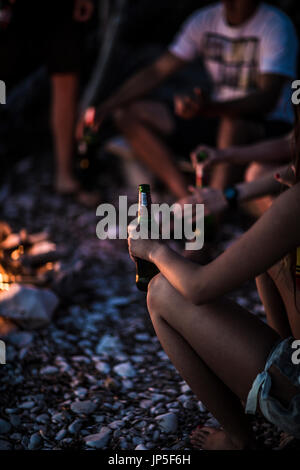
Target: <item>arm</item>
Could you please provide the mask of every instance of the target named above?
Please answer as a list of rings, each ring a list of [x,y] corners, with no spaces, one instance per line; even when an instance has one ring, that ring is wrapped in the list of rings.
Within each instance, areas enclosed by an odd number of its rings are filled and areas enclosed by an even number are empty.
[[[292,132],[286,136],[276,139],[268,140],[251,145],[236,147],[232,147],[221,150],[217,150],[218,154],[215,163],[221,162],[225,162],[239,164],[245,164],[254,162],[265,163],[275,163],[290,162],[292,155]]]
[[[278,101],[283,86],[286,80],[286,77],[280,75],[270,74],[263,74],[259,76],[257,85],[258,90],[243,98],[220,102],[206,101],[207,111],[205,108],[205,101],[204,104],[204,114],[211,116],[245,116],[259,113],[266,114],[272,110]]]
[[[288,253],[295,249],[300,243],[300,208],[299,204],[300,190],[300,182],[280,196],[266,213],[232,246],[212,262],[205,266],[196,265],[190,261],[183,258],[163,244],[151,242],[152,246],[148,254],[150,261],[154,262],[165,277],[184,297],[196,304],[208,303],[220,296],[233,290],[245,282],[264,272]]]
[[[287,181],[293,181],[293,173],[290,166],[282,166],[276,169],[278,170],[273,170],[268,174],[258,179],[251,182],[242,182],[235,185],[237,192],[236,204],[240,204],[247,201],[272,194],[278,194],[282,187],[281,183],[287,184]],[[222,190],[209,187],[199,188],[190,187],[192,195],[178,201],[182,208],[184,204],[204,204],[205,210],[205,215],[213,215],[227,210],[230,206]],[[280,179],[275,179],[276,172],[280,175]]]
[[[291,133],[283,137],[270,140],[266,140],[255,144],[243,146],[234,146],[224,149],[218,149],[203,145],[198,146],[191,154],[191,158],[193,166],[196,170],[196,165],[201,165],[205,178],[212,166],[223,163],[231,163],[244,165],[255,162],[267,164],[278,164],[290,162],[292,158],[293,140],[293,131]],[[197,156],[200,152],[204,152],[207,156],[206,160],[201,163],[197,163]]]
[[[283,179],[293,179],[293,173],[291,167],[288,165],[279,168],[260,178],[251,182],[245,182],[237,184],[236,187],[238,191],[238,202],[241,203],[245,202],[249,200],[265,196],[271,194],[275,194],[279,192],[282,186],[280,182],[274,178],[274,173],[278,171],[280,175],[283,175]]]
[[[162,82],[185,64],[185,62],[169,52],[166,52],[152,64],[146,67],[127,80],[119,89],[98,108],[97,114],[106,115],[119,107],[124,105],[143,96],[159,85]]]

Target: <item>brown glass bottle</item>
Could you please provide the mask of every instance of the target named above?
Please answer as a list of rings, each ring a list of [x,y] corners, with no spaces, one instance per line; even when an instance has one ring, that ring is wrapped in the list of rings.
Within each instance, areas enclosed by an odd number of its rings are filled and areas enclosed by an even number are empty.
[[[148,224],[148,234],[152,233],[151,232],[151,227],[154,222],[151,217],[151,197],[150,186],[147,184],[143,184],[139,186],[139,207],[138,220],[141,229],[142,224]],[[159,273],[158,268],[152,263],[148,261],[137,258],[136,261],[136,284],[138,289],[145,292],[147,291],[149,282],[155,275]]]

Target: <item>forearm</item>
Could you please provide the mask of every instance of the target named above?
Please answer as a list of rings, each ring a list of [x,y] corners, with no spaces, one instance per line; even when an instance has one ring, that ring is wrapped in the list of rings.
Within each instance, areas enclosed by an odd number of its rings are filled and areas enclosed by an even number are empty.
[[[158,245],[150,258],[158,267],[163,276],[186,298],[195,304],[209,303],[220,296],[226,294],[249,280],[266,271],[288,253],[297,247],[300,242],[300,210],[298,202],[300,193],[300,182],[296,186],[282,194],[265,214],[236,242],[220,256],[206,266],[199,266],[181,257],[164,245]]]
[[[245,97],[232,100],[224,101],[219,102],[213,101],[208,102],[207,109],[207,115],[214,117],[220,117],[224,116],[237,117],[250,116],[254,114],[265,114],[270,111],[271,111],[275,103],[274,98],[269,92],[259,90]]]
[[[249,163],[255,162],[264,163],[278,163],[278,164],[292,161],[291,160],[292,154],[291,135],[290,135],[276,139],[268,140],[251,145],[236,147],[231,147],[220,151],[220,161],[225,162],[239,164],[243,165]]]
[[[288,166],[282,166],[277,169],[272,170],[269,174],[251,182],[243,182],[236,185],[238,192],[238,202],[241,203],[246,202],[246,201],[271,194],[275,194],[279,192],[281,188],[281,184],[275,180],[274,175],[276,171],[283,172],[288,169]]]
[[[184,62],[179,59],[168,52],[166,52],[154,63],[146,67],[129,79],[109,98],[105,102],[101,107],[106,112],[110,112],[116,109],[140,98],[146,95],[164,81],[167,77],[171,75],[177,70],[184,65]]]
[[[198,282],[195,283],[196,278],[198,278],[198,270],[202,267],[183,257],[171,249],[166,245],[161,243],[157,243],[149,259],[157,266],[161,273],[178,292],[182,293],[182,296],[193,302],[195,293],[198,288]]]
[[[103,107],[107,112],[110,112],[142,97],[151,91],[163,81],[163,78],[156,73],[151,67],[148,67],[137,74],[131,78],[122,86],[109,98],[104,102]]]

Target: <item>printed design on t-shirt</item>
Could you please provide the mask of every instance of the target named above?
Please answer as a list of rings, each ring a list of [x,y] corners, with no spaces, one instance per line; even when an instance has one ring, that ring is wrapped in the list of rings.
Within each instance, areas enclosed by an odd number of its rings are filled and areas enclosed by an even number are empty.
[[[241,90],[245,92],[256,88],[256,81],[258,69],[259,49],[259,39],[256,37],[247,37],[235,39],[229,38],[225,36],[214,33],[206,33],[204,40],[204,60],[214,67],[214,84],[216,88],[221,87],[227,87]]]

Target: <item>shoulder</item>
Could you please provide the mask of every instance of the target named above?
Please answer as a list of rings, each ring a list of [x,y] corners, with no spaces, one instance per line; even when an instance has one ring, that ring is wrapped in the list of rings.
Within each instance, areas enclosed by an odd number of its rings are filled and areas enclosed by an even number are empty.
[[[207,28],[211,28],[213,22],[219,18],[222,10],[222,4],[218,2],[207,7],[196,10],[193,14],[189,16],[185,22],[185,25],[193,29],[197,29],[204,24]]]
[[[274,6],[267,4],[263,3],[261,7],[261,16],[266,27],[266,31],[276,31],[280,30],[284,34],[289,34],[296,35],[295,28],[291,20],[288,15],[278,8]]]

